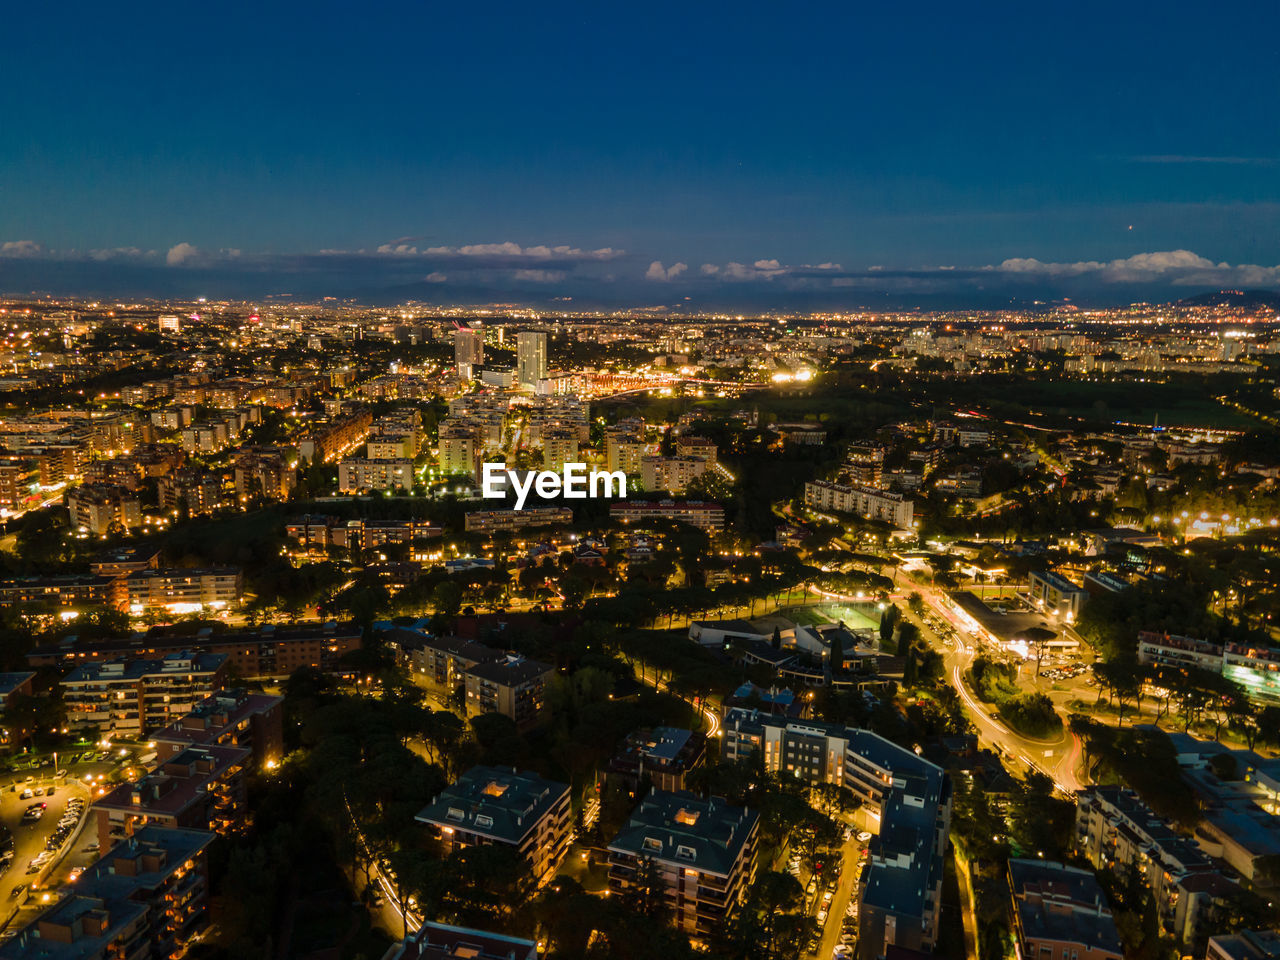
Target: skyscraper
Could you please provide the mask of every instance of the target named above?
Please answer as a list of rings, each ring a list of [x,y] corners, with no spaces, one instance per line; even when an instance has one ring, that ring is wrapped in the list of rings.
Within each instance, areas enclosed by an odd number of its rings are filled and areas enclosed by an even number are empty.
[[[520,332],[517,337],[517,382],[521,389],[530,389],[536,391],[540,381],[546,377],[547,370],[546,351],[546,334],[542,332]]]
[[[470,380],[474,375],[474,367],[482,364],[484,359],[483,340],[483,330],[474,328],[458,328],[454,334],[455,358],[457,373],[460,378]]]

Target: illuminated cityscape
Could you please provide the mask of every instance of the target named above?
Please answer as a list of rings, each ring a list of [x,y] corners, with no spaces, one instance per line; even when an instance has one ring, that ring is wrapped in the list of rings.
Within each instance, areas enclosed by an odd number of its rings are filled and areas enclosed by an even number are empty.
[[[1280,956],[1280,283],[1274,41],[1275,11],[1163,10],[1158,23],[1123,7],[1063,18],[1028,8],[985,19],[935,3],[911,14],[831,5],[820,11],[426,9],[333,10],[284,4],[240,21],[227,11],[15,11],[14,77],[0,97],[12,147],[0,150],[0,903],[0,960],[916,960],[1257,960]]]

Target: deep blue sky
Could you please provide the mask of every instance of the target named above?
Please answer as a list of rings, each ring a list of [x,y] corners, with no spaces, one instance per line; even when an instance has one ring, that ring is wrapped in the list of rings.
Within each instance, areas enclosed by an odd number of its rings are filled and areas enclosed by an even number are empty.
[[[438,299],[565,296],[633,303],[851,299],[863,294],[962,295],[975,291],[1124,298],[1134,291],[1179,294],[1213,285],[1277,285],[1280,262],[1280,9],[1273,4],[829,4],[439,4],[435,3],[71,4],[6,8],[0,127],[0,289],[137,288],[139,292],[369,292],[423,283]],[[644,279],[652,263],[688,265],[662,282]],[[515,243],[520,252],[458,251],[465,245]],[[1023,257],[1041,261],[1018,269],[981,270]],[[1165,254],[1165,259],[1106,265],[1139,254]],[[541,246],[573,248],[562,254],[526,253]],[[402,240],[401,256],[375,253]]]

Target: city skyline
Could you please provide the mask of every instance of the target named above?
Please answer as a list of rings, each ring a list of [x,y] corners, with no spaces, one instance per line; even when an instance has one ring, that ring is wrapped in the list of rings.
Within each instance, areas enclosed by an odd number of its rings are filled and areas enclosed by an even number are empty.
[[[1276,6],[947,4],[434,4],[421,1],[106,5],[72,2],[7,10],[0,149],[0,960],[1275,960],[1280,954],[1280,145]]]

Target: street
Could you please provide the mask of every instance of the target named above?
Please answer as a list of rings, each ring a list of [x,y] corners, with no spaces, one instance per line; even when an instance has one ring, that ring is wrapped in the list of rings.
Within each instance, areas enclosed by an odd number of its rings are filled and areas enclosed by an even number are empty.
[[[903,617],[918,626],[924,639],[942,654],[947,678],[957,690],[966,712],[974,724],[980,741],[990,745],[1006,759],[1018,761],[1049,776],[1063,793],[1072,793],[1084,786],[1077,773],[1082,751],[1081,743],[1064,726],[1060,737],[1052,742],[1019,735],[997,718],[969,691],[963,675],[977,655],[976,642],[955,619],[937,588],[914,580],[913,584],[934,616],[949,624],[954,632],[954,638],[940,636],[925,617],[918,617],[904,604]],[[1040,688],[1054,699],[1056,708],[1063,714],[1066,700],[1075,695],[1072,691],[1051,691],[1042,682]],[[1030,663],[1022,668],[1034,671],[1034,664]]]
[[[827,907],[825,922],[821,927],[820,942],[815,956],[827,960],[831,957],[840,940],[846,910],[854,896],[862,865],[860,857],[867,844],[856,841],[856,831],[860,828],[854,827],[855,832],[841,849],[842,873],[836,889]],[[819,904],[823,894],[819,890]]]

